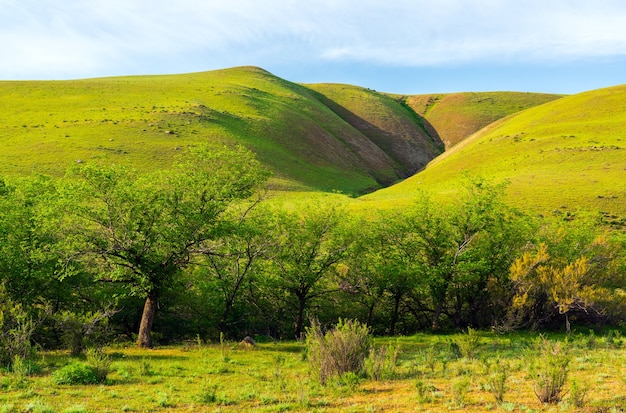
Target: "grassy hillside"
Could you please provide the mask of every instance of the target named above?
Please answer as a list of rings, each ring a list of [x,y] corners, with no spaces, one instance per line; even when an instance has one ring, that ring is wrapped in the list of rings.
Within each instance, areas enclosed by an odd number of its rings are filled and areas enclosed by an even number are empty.
[[[495,121],[517,112],[560,98],[560,95],[533,93],[509,92],[483,92],[479,93],[464,93],[442,94],[416,95],[405,98],[406,105],[425,119],[425,127],[432,135],[441,139],[445,144],[446,148],[450,148],[467,137]]]
[[[125,163],[142,170],[165,166],[171,162],[174,153],[201,142],[244,144],[257,153],[260,159],[274,171],[278,188],[331,191],[336,190],[351,194],[362,193],[399,180],[420,167],[439,153],[438,149],[428,147],[419,158],[408,162],[393,152],[386,152],[386,138],[393,140],[397,134],[407,140],[407,147],[423,147],[421,134],[407,134],[391,125],[373,141],[319,100],[319,93],[279,78],[259,68],[242,67],[230,69],[182,75],[125,77],[45,82],[0,82],[0,137],[3,149],[0,155],[0,174],[25,174],[33,172],[60,174],[73,162]],[[376,107],[386,113],[409,113],[399,103],[380,94],[369,93],[368,99],[381,102]]]
[[[318,93],[317,98],[348,123],[391,156],[396,161],[398,172],[406,177],[411,175],[426,165],[433,153],[437,154],[443,152],[443,143],[437,139],[433,139],[428,132],[421,127],[421,121],[411,109],[401,105],[399,100],[364,88],[349,85],[327,84],[308,85],[308,87]]]
[[[431,163],[425,170],[403,182],[365,197],[363,199],[393,202],[405,198],[420,188],[431,190],[443,198],[459,189],[467,174],[498,180],[510,180],[508,191],[510,202],[522,208],[546,213],[571,211],[580,208],[603,211],[609,214],[626,215],[626,108],[626,85],[569,96],[525,111],[495,123],[462,142]]]

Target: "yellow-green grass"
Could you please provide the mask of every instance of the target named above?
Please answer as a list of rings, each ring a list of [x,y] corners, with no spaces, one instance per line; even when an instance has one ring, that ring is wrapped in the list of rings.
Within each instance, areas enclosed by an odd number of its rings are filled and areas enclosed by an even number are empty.
[[[434,193],[442,199],[454,196],[468,176],[479,176],[496,181],[511,180],[507,192],[510,203],[526,210],[550,213],[556,210],[571,210],[581,209],[604,212],[622,216],[626,215],[626,109],[626,85],[566,97],[522,112],[492,124],[456,146],[429,164],[427,168],[404,182],[368,195],[363,199],[371,201],[399,202],[421,188]]]
[[[493,411],[545,411],[564,412],[587,411],[622,411],[626,406],[626,396],[623,391],[626,374],[626,348],[606,336],[576,335],[569,337],[571,360],[562,403],[550,406],[542,405],[534,394],[530,365],[534,358],[532,348],[539,338],[526,334],[501,336],[483,332],[480,336],[475,359],[453,358],[449,344],[464,339],[460,334],[440,336],[421,334],[413,336],[377,340],[376,345],[391,344],[400,349],[397,365],[393,373],[379,382],[366,377],[342,382],[331,381],[322,387],[311,372],[301,343],[290,342],[258,344],[254,349],[246,349],[234,343],[208,345],[193,343],[181,346],[142,350],[128,347],[105,350],[112,360],[107,383],[100,385],[56,385],[52,374],[73,359],[64,353],[48,352],[43,354],[41,373],[21,379],[8,371],[0,373],[0,407],[1,411],[94,412],[228,412],[249,411],[268,412],[289,411],[298,412],[429,411],[433,412],[462,411],[478,412]],[[488,370],[503,364],[510,366],[503,405],[497,405],[487,386]],[[571,399],[572,379],[589,390],[582,410],[572,405]],[[468,383],[462,398],[454,391],[463,380]]]
[[[0,154],[0,175],[27,174],[35,172],[57,175],[62,174],[72,162],[93,162],[125,164],[141,170],[150,170],[170,165],[174,154],[189,146],[207,142],[218,145],[235,143],[247,146],[275,173],[275,187],[328,191],[336,190],[349,194],[359,194],[379,188],[402,177],[393,154],[387,154],[367,137],[319,100],[319,94],[303,86],[279,78],[261,69],[252,66],[206,72],[176,75],[121,77],[64,81],[41,81],[0,82],[0,142],[3,148]],[[377,98],[402,109],[400,103],[379,94]],[[387,113],[399,110],[386,108]],[[428,161],[437,154],[432,152]]]
[[[406,104],[426,120],[426,127],[434,131],[445,144],[446,148],[450,148],[477,131],[497,120],[526,109],[546,103],[562,97],[561,95],[538,93],[510,92],[469,92],[463,93],[416,95],[405,98]]]

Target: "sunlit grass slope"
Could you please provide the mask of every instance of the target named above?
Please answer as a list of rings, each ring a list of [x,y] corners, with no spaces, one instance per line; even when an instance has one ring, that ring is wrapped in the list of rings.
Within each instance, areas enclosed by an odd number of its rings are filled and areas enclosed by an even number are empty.
[[[519,113],[489,126],[459,144],[434,161],[423,171],[401,183],[366,196],[364,200],[375,200],[396,203],[409,198],[420,188],[431,191],[443,199],[454,194],[466,179],[466,175],[479,176],[496,181],[509,180],[508,196],[511,203],[524,209],[547,213],[580,209],[593,210],[625,216],[626,209],[626,85],[568,96]]]
[[[560,98],[561,95],[534,93],[510,92],[480,92],[478,93],[463,93],[416,95],[405,98],[406,104],[418,114],[425,119],[425,128],[434,136],[438,136],[445,144],[446,148],[450,148],[462,140],[486,126],[497,120],[517,112]]]
[[[406,175],[392,153],[385,153],[384,137],[375,143],[319,100],[319,94],[305,87],[279,78],[261,69],[253,67],[240,67],[208,72],[178,75],[121,77],[67,81],[45,81],[0,82],[0,175],[39,173],[62,174],[72,162],[92,162],[125,164],[141,170],[149,170],[166,166],[172,161],[174,154],[184,150],[190,145],[209,142],[219,145],[226,143],[241,143],[256,152],[260,160],[275,172],[274,184],[280,189],[339,191],[350,194],[362,193],[396,181]],[[429,160],[437,154],[432,151]]]

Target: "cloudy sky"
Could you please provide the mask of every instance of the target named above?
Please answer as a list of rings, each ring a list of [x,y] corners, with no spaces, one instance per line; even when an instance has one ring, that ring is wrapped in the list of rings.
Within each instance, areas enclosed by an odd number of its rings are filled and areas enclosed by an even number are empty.
[[[329,82],[354,84],[382,91],[404,93],[505,90],[569,93],[626,83],[626,1],[620,0],[232,0],[0,0],[0,79],[68,79],[122,75],[180,73],[218,69],[242,65],[256,65],[291,81],[308,83]]]

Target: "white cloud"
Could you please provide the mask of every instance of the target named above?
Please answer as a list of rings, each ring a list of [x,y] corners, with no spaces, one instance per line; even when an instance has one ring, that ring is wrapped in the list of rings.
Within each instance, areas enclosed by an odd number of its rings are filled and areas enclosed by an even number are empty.
[[[583,1],[579,0],[528,0],[523,2],[510,0],[420,0],[311,0],[306,2],[294,0],[265,1],[253,0],[181,0],[175,1],[149,0],[0,0],[0,61],[0,78],[51,78],[115,74],[131,69],[145,73],[167,70],[171,67],[183,67],[185,61],[217,68],[241,64],[266,64],[270,62],[301,64],[323,60],[334,62],[356,61],[382,65],[426,66],[495,60],[554,61],[600,56],[626,56],[626,31],[622,28],[626,17],[626,3],[616,0]],[[144,66],[148,62],[160,68]]]

